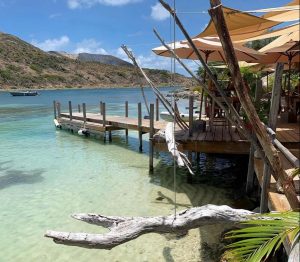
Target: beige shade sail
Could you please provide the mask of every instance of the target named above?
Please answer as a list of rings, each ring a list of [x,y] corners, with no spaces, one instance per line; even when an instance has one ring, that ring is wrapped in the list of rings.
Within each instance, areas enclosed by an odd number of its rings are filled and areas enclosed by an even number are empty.
[[[282,7],[278,8],[271,8],[269,12],[262,16],[263,18],[274,21],[281,22],[295,21],[299,21],[299,8],[300,2],[299,0],[295,0]]]
[[[257,36],[267,32],[266,30],[280,23],[281,22],[271,21],[267,19],[255,16],[248,13],[244,13],[238,10],[232,9],[227,7],[223,7],[223,11],[227,26],[230,34],[233,41],[243,40],[248,38]],[[195,38],[212,36],[217,37],[218,35],[211,19],[209,23],[202,33],[198,34]]]
[[[209,61],[220,61],[226,63],[225,57],[221,43],[215,39],[216,40],[201,38],[197,38],[192,40],[199,51],[204,60]],[[239,61],[255,62],[261,59],[264,55],[250,48],[245,47],[241,45],[234,45],[235,53]],[[185,59],[198,60],[198,58],[194,51],[185,41],[178,42],[172,43],[168,45],[181,59]],[[158,55],[168,57],[172,57],[172,55],[165,46],[162,46],[152,49],[153,52]]]
[[[290,25],[286,27],[275,30],[271,32],[265,33],[261,35],[242,40],[236,41],[233,42],[238,43],[243,43],[246,41],[252,41],[265,39],[280,36],[294,33],[296,38],[296,34],[298,34],[299,36],[300,24],[298,23],[296,24]]]

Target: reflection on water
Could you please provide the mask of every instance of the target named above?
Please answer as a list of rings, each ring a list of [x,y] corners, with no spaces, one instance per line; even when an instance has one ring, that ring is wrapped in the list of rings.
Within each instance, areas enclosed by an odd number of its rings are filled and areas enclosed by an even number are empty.
[[[0,222],[0,261],[10,262],[21,261],[147,261],[211,261],[204,251],[208,249],[203,243],[212,246],[219,238],[221,227],[204,227],[190,231],[187,235],[180,238],[166,235],[148,234],[111,250],[89,250],[57,245],[42,236],[47,229],[80,232],[105,232],[101,228],[71,219],[70,214],[77,212],[94,212],[106,215],[135,216],[148,216],[167,215],[174,212],[174,171],[170,155],[166,153],[156,154],[154,173],[148,174],[148,142],[145,134],[143,153],[138,152],[138,136],[136,132],[129,132],[129,137],[127,142],[123,131],[113,132],[113,143],[104,143],[101,136],[91,139],[55,129],[53,125],[53,115],[52,104],[53,100],[60,100],[65,108],[68,100],[72,100],[74,104],[86,102],[89,110],[98,110],[99,100],[107,102],[108,114],[124,114],[124,101],[129,100],[130,115],[136,115],[136,103],[143,100],[138,89],[123,90],[88,90],[42,91],[41,96],[15,99],[4,93],[0,93],[0,199],[1,203]],[[234,205],[235,199],[233,185],[240,185],[245,172],[245,158],[236,156],[225,158],[221,156],[201,154],[199,163],[194,163],[195,176],[190,176],[186,170],[177,168],[176,173],[177,209],[181,210],[194,206],[209,204],[221,204]],[[151,102],[156,98],[146,89],[146,95]]]

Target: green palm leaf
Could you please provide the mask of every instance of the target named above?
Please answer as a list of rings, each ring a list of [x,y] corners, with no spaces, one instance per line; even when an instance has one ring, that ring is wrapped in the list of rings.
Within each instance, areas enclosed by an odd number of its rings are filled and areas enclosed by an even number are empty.
[[[227,246],[235,257],[241,261],[254,262],[258,262],[263,261],[272,254],[274,254],[281,245],[285,239],[289,236],[292,241],[298,237],[300,229],[299,222],[299,212],[287,212],[283,213],[273,213],[262,215],[256,215],[251,217],[249,221],[240,223],[246,227],[244,228],[230,231],[226,236],[227,239],[232,239],[237,241]]]

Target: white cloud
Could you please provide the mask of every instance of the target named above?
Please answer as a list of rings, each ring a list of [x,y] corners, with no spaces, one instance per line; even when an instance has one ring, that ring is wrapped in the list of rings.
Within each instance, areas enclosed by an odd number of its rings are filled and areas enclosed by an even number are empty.
[[[76,49],[72,52],[76,54],[80,53],[84,53],[101,54],[107,54],[107,51],[101,47],[101,42],[97,42],[95,39],[91,38],[92,39],[85,39],[82,41],[76,44]]]
[[[85,8],[89,8],[95,5],[99,4],[111,6],[121,6],[138,2],[143,1],[141,0],[68,0],[68,6],[70,9]]]
[[[165,20],[165,19],[169,18],[169,14],[168,11],[166,11],[160,3],[158,3],[153,6],[151,6],[151,16],[154,20],[161,21]]]
[[[31,44],[45,51],[58,51],[62,50],[62,48],[66,47],[70,42],[70,40],[68,36],[62,36],[59,38],[48,39],[42,42],[37,42],[39,41],[33,40],[32,39]]]

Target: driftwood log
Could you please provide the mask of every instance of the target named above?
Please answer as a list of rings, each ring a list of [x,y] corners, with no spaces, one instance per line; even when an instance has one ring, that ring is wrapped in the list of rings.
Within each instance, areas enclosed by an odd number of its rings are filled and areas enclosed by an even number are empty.
[[[76,233],[52,231],[52,230],[46,232],[45,237],[53,238],[54,243],[93,249],[111,249],[119,245],[137,238],[143,234],[152,233],[156,233],[163,234],[168,233],[181,234],[186,234],[188,230],[201,227],[201,226],[217,224],[229,224],[233,226],[238,222],[249,220],[249,215],[255,214],[253,212],[241,209],[233,209],[228,206],[205,205],[205,206],[192,208],[179,212],[175,217],[174,215],[153,217],[128,217],[106,216],[98,214],[76,214],[72,215],[73,218],[92,224],[104,227],[109,229],[109,232],[102,234]]]

